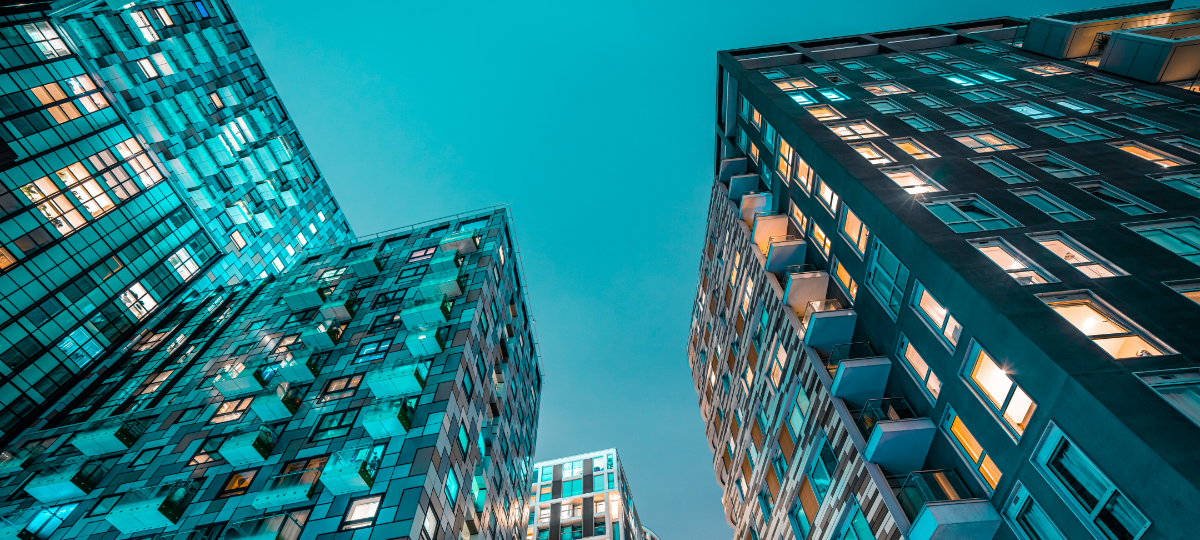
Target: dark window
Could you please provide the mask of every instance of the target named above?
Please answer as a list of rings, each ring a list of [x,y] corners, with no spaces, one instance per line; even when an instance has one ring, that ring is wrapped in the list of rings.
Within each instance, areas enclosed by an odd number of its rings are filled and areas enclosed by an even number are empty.
[[[248,353],[253,347],[253,343],[246,343],[238,346],[235,350],[233,354],[235,356],[243,355]]]
[[[388,314],[377,317],[370,330],[371,333],[378,333],[400,328],[403,326],[401,320],[400,313],[394,313],[392,314]]]
[[[156,448],[145,450],[139,453],[137,457],[131,465],[132,468],[140,468],[149,465],[158,454],[162,448]]]
[[[403,269],[398,276],[396,280],[401,280],[423,276],[427,272],[428,266],[421,266],[419,267],[415,267]]]
[[[311,308],[305,310],[289,314],[282,327],[284,329],[305,324],[311,321],[315,318],[317,312],[317,308]]]
[[[342,411],[326,414],[320,419],[311,439],[317,441],[339,437],[347,435],[353,425],[358,413],[358,409]]]
[[[321,401],[326,402],[353,396],[357,390],[363,378],[363,374],[358,374],[332,379],[327,382],[325,387],[322,392]]]
[[[245,494],[258,471],[258,469],[251,470],[241,471],[232,473],[214,498],[218,499]]]
[[[354,364],[365,363],[384,358],[392,342],[391,338],[382,340],[361,344],[352,363]]]
[[[358,291],[372,286],[376,283],[378,277],[369,277],[371,278],[360,279],[355,282],[352,288],[352,290]]]

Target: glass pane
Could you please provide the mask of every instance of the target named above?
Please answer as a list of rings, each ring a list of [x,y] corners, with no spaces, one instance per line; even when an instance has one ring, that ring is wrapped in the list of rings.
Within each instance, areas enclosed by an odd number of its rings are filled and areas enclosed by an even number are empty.
[[[1122,337],[1106,338],[1094,339],[1094,342],[1115,358],[1128,358],[1160,355],[1163,353],[1139,336],[1124,336]]]
[[[1087,458],[1071,443],[1064,439],[1047,464],[1050,469],[1083,507],[1089,511],[1095,508],[1109,487],[1108,481],[1098,472]]]
[[[1003,415],[1006,420],[1020,435],[1027,426],[1029,420],[1037,406],[1019,386],[1015,388]]]
[[[1132,540],[1148,524],[1148,520],[1117,490],[1093,521],[1109,538],[1124,540]]]
[[[1029,499],[1027,504],[1019,512],[1015,519],[1021,530],[1033,540],[1066,540],[1050,518],[1035,501]]]
[[[1050,307],[1085,334],[1091,336],[1125,333],[1126,329],[1114,323],[1089,304],[1074,304],[1072,305],[1051,305]]]
[[[941,327],[948,313],[946,309],[939,304],[927,291],[922,291],[919,305],[922,310],[933,321],[936,326]]]
[[[980,473],[988,484],[994,489],[997,485],[1002,476],[1002,473],[990,458],[991,457],[985,455],[978,469]]]
[[[956,416],[951,425],[951,431],[967,453],[971,456],[972,460],[978,461],[983,452],[982,448],[971,433],[967,429],[959,418]]]
[[[971,378],[976,384],[987,396],[994,406],[998,408],[1002,406],[1013,386],[1013,382],[1008,376],[990,357],[986,352],[979,350],[975,365],[971,373]]]

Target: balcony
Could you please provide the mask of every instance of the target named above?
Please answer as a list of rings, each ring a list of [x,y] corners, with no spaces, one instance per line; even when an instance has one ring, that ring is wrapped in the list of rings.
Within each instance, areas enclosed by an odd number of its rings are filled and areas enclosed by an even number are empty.
[[[321,306],[332,292],[330,288],[322,284],[308,284],[306,285],[296,285],[290,291],[283,294],[282,298],[291,311],[296,311]]]
[[[222,457],[236,468],[245,467],[264,463],[276,444],[275,434],[265,426],[247,427],[236,432],[220,446],[218,451]]]
[[[270,423],[291,418],[300,407],[304,395],[301,387],[283,381],[271,386],[255,397],[250,406],[251,410],[264,422]]]
[[[273,378],[278,368],[278,364],[266,358],[259,358],[225,366],[213,379],[213,386],[226,399],[250,393],[262,392]]]
[[[130,534],[142,531],[172,526],[177,523],[199,491],[202,483],[200,480],[181,480],[179,481],[131,490],[125,493],[106,516],[106,520],[123,534]]]
[[[380,446],[364,446],[362,447],[342,450],[333,454],[325,466],[320,479],[325,489],[334,495],[342,495],[360,491],[368,490],[372,487],[382,460],[384,447]]]
[[[455,250],[460,253],[465,254],[473,253],[477,250],[480,243],[480,238],[474,230],[470,230],[444,235],[439,244],[439,251],[444,251]]]
[[[824,271],[815,270],[813,266],[808,264],[790,266],[785,269],[786,277],[783,283],[785,289],[784,296],[785,302],[796,314],[798,318],[802,317],[809,302],[826,298],[829,285],[829,274]]]
[[[312,349],[303,349],[283,354],[283,359],[279,364],[277,374],[287,381],[293,383],[302,383],[314,381],[319,373],[320,368],[312,355]]]
[[[439,333],[438,328],[431,328],[412,331],[405,337],[405,346],[411,352],[412,356],[417,358],[437,354],[443,351],[444,347],[444,342]]]
[[[53,464],[38,472],[26,485],[24,489],[27,493],[42,503],[52,503],[61,500],[84,496],[91,492],[111,468],[105,466],[103,462],[98,460],[88,461],[78,458],[77,459]]]
[[[414,298],[405,302],[400,313],[401,319],[405,326],[411,328],[431,327],[444,325],[450,317],[452,301],[440,295],[430,297]]]
[[[145,431],[148,426],[149,419],[141,420],[125,416],[119,416],[85,424],[70,441],[82,454],[92,457],[115,452],[128,450]]]
[[[464,294],[467,288],[467,277],[463,275],[457,270],[443,272],[426,274],[419,284],[419,290],[422,296],[429,297],[440,295],[444,295],[447,297],[456,297]]]
[[[368,372],[365,383],[375,397],[382,399],[420,392],[424,389],[429,367],[429,362],[417,362],[415,358],[409,357],[384,362],[379,368]]]
[[[308,347],[318,351],[333,348],[339,341],[345,326],[338,325],[336,321],[330,319],[312,325],[300,335],[300,340]]]
[[[253,518],[231,524],[225,531],[224,540],[298,540],[303,529],[303,525],[299,522],[289,513],[282,513],[273,515]]]
[[[752,240],[758,247],[765,257],[769,252],[769,238],[774,237],[786,236],[788,233],[788,226],[789,220],[788,216],[771,212],[763,212],[754,215],[752,225],[752,231],[751,236]]]
[[[46,446],[39,444],[24,447],[14,451],[8,451],[0,452],[0,476],[23,471],[27,469],[45,450]]]
[[[347,261],[347,266],[357,277],[371,277],[379,274],[383,267],[383,265],[377,251],[370,251],[362,256]]]
[[[760,213],[771,211],[773,198],[771,192],[747,192],[742,197],[740,207],[740,219],[749,226],[753,226],[753,221],[755,216]],[[756,183],[758,176],[754,175]]]
[[[24,529],[29,525],[36,513],[32,512],[31,509],[18,510],[6,516],[0,517],[0,540],[39,540],[36,535]]]
[[[457,250],[447,250],[438,251],[429,261],[429,272],[443,272],[456,270],[462,267],[466,257],[457,252]]]
[[[831,350],[834,345],[850,342],[858,315],[852,310],[843,308],[837,299],[822,299],[808,302],[800,319],[805,344],[818,350]]]
[[[972,497],[956,474],[951,469],[912,472],[895,491],[900,505],[912,524],[906,537],[912,540],[970,540],[982,538],[992,538],[1000,526],[1001,518],[988,500]]]
[[[867,341],[836,345],[826,355],[818,352],[833,381],[831,391],[834,397],[841,398],[852,403],[857,403],[882,397],[892,363],[886,355],[877,355]]]
[[[310,500],[317,485],[317,481],[321,476],[320,464],[311,468],[287,472],[271,477],[262,491],[255,496],[252,505],[255,509],[264,510],[268,508],[305,502]]]
[[[908,472],[920,469],[924,463],[936,431],[936,426],[929,418],[918,417],[904,398],[885,398],[866,401],[862,410],[855,414],[855,421],[866,440],[864,458],[868,461],[894,472]]]
[[[412,419],[415,411],[416,398],[401,398],[388,400],[375,400],[361,411],[363,426],[372,439],[384,439],[392,437],[402,437],[406,435],[411,426]]]
[[[351,320],[355,313],[355,305],[357,300],[357,296],[353,291],[332,296],[321,306],[320,311],[321,318],[328,320],[332,319],[338,322],[343,322]]]

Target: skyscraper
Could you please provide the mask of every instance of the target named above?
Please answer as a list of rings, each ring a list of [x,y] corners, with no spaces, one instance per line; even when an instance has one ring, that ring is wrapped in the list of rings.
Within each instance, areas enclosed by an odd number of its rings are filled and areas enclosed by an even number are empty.
[[[1199,11],[1156,2],[1021,19],[1007,17],[796,42],[719,53],[714,179],[688,355],[734,539],[871,538],[1173,538],[1193,536],[1197,491],[1195,440],[1200,440],[1200,390],[1195,322],[1200,316],[1200,98],[1194,92],[1200,61],[1180,52],[1193,43]]]
[[[526,540],[579,540],[583,538],[610,538],[614,540],[645,540],[651,537],[641,523],[624,469],[615,448],[535,463],[530,482],[530,497]]]
[[[311,251],[280,275],[193,291],[157,311],[127,347],[95,360],[96,371],[43,411],[0,458],[5,521],[0,520],[0,534],[30,539],[144,537],[204,540],[245,538],[283,540],[324,538],[341,534],[380,539],[512,539],[522,533],[540,401],[541,367],[522,283],[520,261],[507,210],[498,207],[401,228],[360,242]]]
[[[0,441],[8,440],[40,406],[55,399],[102,354],[113,351],[138,323],[190,284],[205,289],[280,272],[309,245],[325,246],[354,236],[231,11],[222,0],[181,2],[32,2],[0,8],[0,115],[0,178]]]

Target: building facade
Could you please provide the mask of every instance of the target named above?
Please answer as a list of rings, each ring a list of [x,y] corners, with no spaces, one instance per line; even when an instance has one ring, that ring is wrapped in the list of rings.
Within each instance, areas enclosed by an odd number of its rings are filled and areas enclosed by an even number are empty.
[[[96,360],[97,369],[41,414],[0,455],[0,536],[31,540],[147,538],[310,540],[355,538],[510,539],[521,535],[535,440],[542,374],[509,216],[504,207],[464,214],[394,231],[361,242],[312,251],[280,275],[192,291],[152,315],[128,346]]]
[[[280,272],[312,245],[323,247],[352,239],[353,234],[230,9],[220,0],[179,2],[5,2],[0,9],[0,115],[0,377],[0,442],[8,441],[40,407],[56,399],[101,356],[116,349],[137,324],[192,284],[203,289]]]
[[[526,540],[580,540],[584,538],[610,538],[614,540],[645,540],[651,537],[642,525],[634,503],[633,495],[616,448],[535,463],[530,482],[530,497]]]
[[[1200,31],[1200,12],[1156,2],[1023,19],[1000,18],[773,45],[718,53],[715,175],[687,352],[734,539],[998,538],[1023,540],[1177,538],[1194,537],[1192,517],[1199,514],[1200,371],[1196,369],[1200,298],[1200,96],[1191,92],[1200,63],[1185,47]]]

